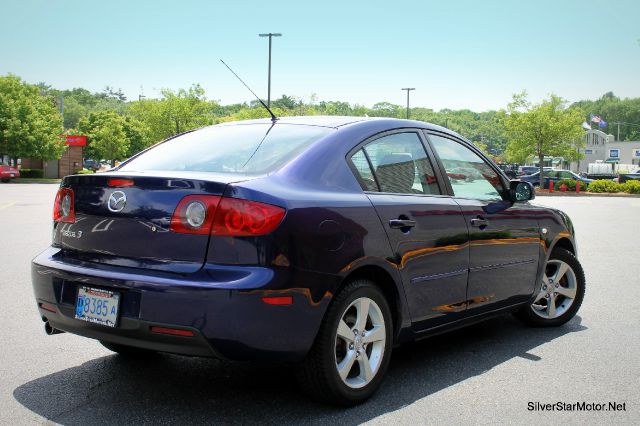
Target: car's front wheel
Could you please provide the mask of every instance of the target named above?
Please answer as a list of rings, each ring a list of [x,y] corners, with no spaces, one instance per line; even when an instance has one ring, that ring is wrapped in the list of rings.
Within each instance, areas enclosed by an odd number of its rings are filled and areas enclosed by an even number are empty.
[[[329,403],[341,405],[353,405],[363,402],[373,394],[380,385],[389,363],[393,341],[393,326],[390,308],[382,292],[369,280],[358,280],[349,284],[338,293],[329,308],[315,342],[305,361],[298,367],[298,377],[303,387],[312,397]]]
[[[581,265],[575,256],[570,252],[561,248],[555,248],[551,254],[545,268],[540,289],[532,303],[520,310],[517,316],[526,324],[536,326],[558,326],[565,323],[575,316],[582,303],[585,292],[585,276]]]

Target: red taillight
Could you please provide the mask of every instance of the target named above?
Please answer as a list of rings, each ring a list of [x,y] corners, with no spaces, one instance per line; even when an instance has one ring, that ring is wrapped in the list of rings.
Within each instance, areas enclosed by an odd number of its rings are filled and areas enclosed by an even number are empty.
[[[268,234],[274,230],[281,222],[285,214],[285,209],[273,205],[239,199],[229,198],[222,198],[216,212],[212,229],[212,234],[218,236],[256,236]]]
[[[74,223],[75,219],[74,192],[69,188],[60,188],[56,196],[54,203],[53,220],[57,222]]]
[[[112,187],[124,187],[133,186],[135,182],[131,179],[125,179],[113,178],[107,180],[107,184]]]
[[[191,195],[183,198],[175,209],[171,222],[171,230],[180,233],[205,234],[211,233],[216,236],[258,236],[267,234],[273,231],[280,223],[285,214],[286,210],[280,207],[253,201],[214,196]]]
[[[179,233],[202,234],[209,234],[211,231],[211,226],[218,205],[220,201],[221,197],[217,196],[191,195],[183,198],[180,202],[175,210],[171,220],[171,230]],[[201,208],[204,212],[204,217],[200,219],[196,220],[197,210]]]

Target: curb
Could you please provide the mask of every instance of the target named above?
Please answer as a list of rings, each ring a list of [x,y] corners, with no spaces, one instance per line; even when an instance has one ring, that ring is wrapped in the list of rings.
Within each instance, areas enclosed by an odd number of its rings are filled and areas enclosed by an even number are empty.
[[[541,196],[550,196],[552,197],[556,196],[579,197],[610,197],[633,198],[640,198],[640,194],[616,193],[600,193],[582,192],[578,193],[572,192],[561,192],[561,191],[550,193],[547,191],[536,191],[535,193],[536,197]]]
[[[9,182],[6,183],[8,184],[12,183],[15,184],[53,184],[60,183],[62,179],[42,179],[22,178],[17,178]]]

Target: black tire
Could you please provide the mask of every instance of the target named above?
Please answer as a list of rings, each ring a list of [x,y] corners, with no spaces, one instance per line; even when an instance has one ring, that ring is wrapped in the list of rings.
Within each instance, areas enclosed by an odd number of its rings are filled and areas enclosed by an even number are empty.
[[[548,305],[550,303],[542,298],[538,301],[534,301],[529,304],[518,311],[516,315],[521,321],[530,326],[539,327],[550,327],[563,325],[574,317],[578,311],[584,298],[586,286],[585,278],[583,269],[579,261],[570,251],[560,248],[555,248],[551,254],[546,266],[545,276],[552,275],[549,269],[555,267],[554,263],[558,263],[562,262],[568,266],[573,275],[568,270],[561,278],[558,283],[553,283],[553,286],[546,282],[543,282],[543,286],[538,294],[536,298],[543,295],[545,291],[556,291],[552,288],[562,287],[561,290],[571,290],[575,289],[575,295],[572,299],[559,293],[558,296],[549,295],[556,301],[553,304],[555,308],[558,304],[557,310],[567,307],[562,313],[554,317],[544,317],[549,310]],[[545,307],[547,305],[546,310],[540,309]],[[544,288],[548,285],[549,289]]]
[[[315,341],[307,357],[297,368],[297,378],[304,391],[315,399],[326,403],[344,406],[351,406],[364,402],[379,388],[389,364],[393,342],[393,327],[391,311],[382,291],[370,280],[356,280],[346,285],[335,297],[328,309]],[[378,333],[379,336],[384,335],[383,347],[372,341],[361,346],[365,339],[364,334],[361,339],[354,337],[354,344],[349,345],[346,340],[338,337],[338,327],[343,318],[354,318],[352,310],[357,312],[355,304],[360,299],[373,301],[371,308],[377,319],[378,325],[380,320],[384,320],[384,333]],[[345,353],[342,361],[346,360],[348,354],[364,353],[366,357],[360,355],[347,370],[358,373],[355,378],[348,377],[343,381],[338,372],[338,358],[343,344]],[[378,364],[369,381],[361,387],[355,388],[347,384],[346,381],[359,380],[360,375],[366,375],[360,368],[361,362],[365,362],[369,365],[377,360]],[[368,318],[364,332],[370,333],[374,328]],[[357,321],[350,331],[357,331]]]
[[[11,180],[9,179],[3,178],[0,180],[4,183],[7,183]]]
[[[158,356],[158,352],[152,350],[140,348],[103,341],[99,342],[106,348],[112,351],[117,353],[122,356],[127,358],[140,359],[149,359],[154,358]]]

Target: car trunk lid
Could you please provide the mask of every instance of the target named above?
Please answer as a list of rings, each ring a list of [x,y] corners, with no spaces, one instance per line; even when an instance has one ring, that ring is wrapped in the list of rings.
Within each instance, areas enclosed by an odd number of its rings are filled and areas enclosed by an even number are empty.
[[[194,272],[201,268],[205,258],[209,239],[209,234],[198,235],[179,233],[171,230],[171,219],[178,204],[185,196],[194,194],[216,196],[222,195],[227,184],[232,180],[237,181],[238,176],[189,173],[188,177],[180,172],[172,172],[164,176],[160,173],[126,173],[113,172],[96,174],[67,176],[61,186],[72,189],[74,197],[75,219],[73,223],[55,222],[54,227],[53,244],[63,248],[63,255],[82,260],[119,266],[154,269],[182,273]]]

